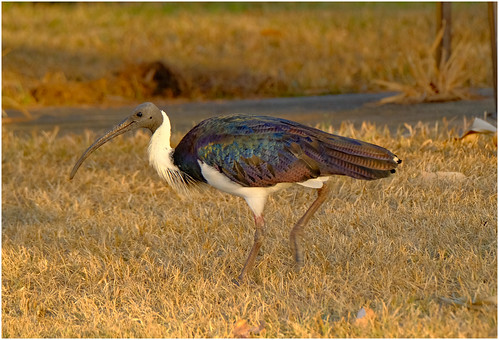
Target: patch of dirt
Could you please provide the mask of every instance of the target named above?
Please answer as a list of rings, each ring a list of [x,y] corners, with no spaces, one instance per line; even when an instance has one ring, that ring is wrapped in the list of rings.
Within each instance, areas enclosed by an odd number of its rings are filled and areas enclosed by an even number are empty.
[[[47,74],[41,83],[31,90],[31,94],[38,104],[47,105],[98,103],[105,103],[110,101],[131,100],[156,97],[173,98],[183,95],[182,85],[183,81],[181,76],[171,68],[159,61],[136,64],[127,64],[121,69],[98,79],[77,81],[69,80],[61,73]]]
[[[176,97],[182,95],[184,86],[181,86],[184,82],[180,74],[160,61],[155,61],[136,64],[128,64],[121,70],[115,73],[121,83],[132,83],[136,91],[138,91],[144,95],[151,96]]]
[[[228,98],[281,95],[287,91],[287,86],[284,81],[267,75],[254,74],[250,72],[242,72],[236,73],[232,70],[222,69],[192,69],[181,71],[172,67],[161,61],[134,63],[125,64],[121,69],[109,73],[101,78],[92,80],[72,79],[67,79],[62,72],[46,74],[40,83],[31,88],[30,93],[34,100],[39,105],[98,104],[126,103],[131,101],[176,98],[201,98],[205,99],[222,98]]]

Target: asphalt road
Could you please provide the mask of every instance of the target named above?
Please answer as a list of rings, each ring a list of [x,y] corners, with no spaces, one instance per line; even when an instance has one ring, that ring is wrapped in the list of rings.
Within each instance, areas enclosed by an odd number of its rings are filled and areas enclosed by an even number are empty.
[[[243,113],[255,115],[272,115],[312,125],[319,123],[331,124],[337,128],[344,120],[359,125],[364,121],[375,123],[380,126],[387,125],[392,131],[405,123],[415,124],[419,121],[431,123],[445,119],[458,126],[462,126],[463,118],[484,117],[484,112],[496,113],[492,89],[478,91],[483,97],[477,100],[437,103],[426,103],[411,105],[380,105],[375,104],[381,99],[393,93],[332,95],[322,96],[245,100],[190,102],[184,103],[174,102],[168,105],[157,105],[169,114],[174,131],[186,132],[201,120],[211,116],[235,113]],[[17,133],[31,133],[35,131],[52,130],[57,124],[60,128],[59,134],[75,133],[80,135],[86,128],[101,134],[125,118],[132,110],[133,106],[115,108],[46,108],[30,111],[37,118],[29,122],[4,124],[4,129],[11,130]],[[21,116],[21,113],[14,110],[6,110],[9,117]]]

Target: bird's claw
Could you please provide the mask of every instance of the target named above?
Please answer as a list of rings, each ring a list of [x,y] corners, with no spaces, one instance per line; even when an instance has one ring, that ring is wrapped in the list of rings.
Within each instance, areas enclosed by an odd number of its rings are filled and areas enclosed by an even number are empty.
[[[304,266],[304,262],[302,253],[297,253],[299,252],[295,253],[295,267],[296,271],[300,271],[303,267]]]

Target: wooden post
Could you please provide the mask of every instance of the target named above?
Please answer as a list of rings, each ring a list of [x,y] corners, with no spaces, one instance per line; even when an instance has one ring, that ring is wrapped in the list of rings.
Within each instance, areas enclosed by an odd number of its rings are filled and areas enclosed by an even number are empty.
[[[436,54],[436,58],[437,66],[439,69],[443,58],[443,62],[447,61],[450,56],[451,52],[451,2],[438,2],[437,5],[437,31],[438,33],[443,26],[444,28],[444,33],[441,41],[437,49]]]
[[[495,102],[496,114],[498,109],[497,104],[498,106],[497,82],[498,82],[497,75],[497,2],[488,2],[488,14],[490,31],[491,53],[493,69],[493,81]]]

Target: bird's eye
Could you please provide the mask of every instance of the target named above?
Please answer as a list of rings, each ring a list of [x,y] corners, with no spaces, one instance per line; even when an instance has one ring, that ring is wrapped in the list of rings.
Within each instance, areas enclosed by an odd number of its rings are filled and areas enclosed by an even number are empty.
[[[142,112],[138,112],[137,115],[138,117],[142,117]]]
[[[152,116],[150,116],[150,119],[152,119]]]

